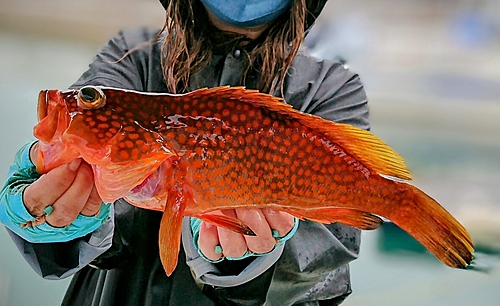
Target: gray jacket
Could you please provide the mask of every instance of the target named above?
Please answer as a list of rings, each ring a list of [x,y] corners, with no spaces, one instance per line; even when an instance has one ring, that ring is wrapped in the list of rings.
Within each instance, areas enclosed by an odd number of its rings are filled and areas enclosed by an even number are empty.
[[[351,292],[348,263],[356,258],[359,250],[360,231],[341,224],[324,225],[301,220],[297,233],[285,244],[266,256],[211,264],[200,258],[193,245],[189,222],[184,222],[183,235],[183,248],[176,271],[170,278],[166,277],[158,257],[158,231],[161,213],[137,208],[119,199],[113,206],[112,218],[89,236],[64,243],[31,244],[12,234],[13,238],[27,260],[39,274],[48,279],[57,279],[74,275],[62,305],[240,305],[337,305]],[[369,129],[367,99],[359,77],[339,63],[319,60],[308,56],[304,50],[295,59],[285,81],[284,99],[300,111],[318,115],[329,120],[351,124],[364,129]],[[113,62],[119,59],[129,50],[152,38],[157,32],[142,29],[121,32],[98,53],[89,69],[72,87],[92,84],[151,92],[167,92],[160,66],[160,44],[151,44],[129,55],[117,64]],[[215,55],[210,66],[191,77],[190,89],[225,85],[240,85],[241,61],[237,52],[223,55]],[[254,88],[251,80],[245,87]]]

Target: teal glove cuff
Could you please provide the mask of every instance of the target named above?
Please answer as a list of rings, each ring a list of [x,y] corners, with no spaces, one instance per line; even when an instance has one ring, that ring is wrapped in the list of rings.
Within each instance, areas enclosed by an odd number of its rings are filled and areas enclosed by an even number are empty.
[[[75,221],[67,227],[59,228],[53,227],[46,223],[33,227],[27,227],[23,228],[21,225],[36,219],[27,211],[23,202],[23,193],[27,186],[37,180],[41,176],[36,172],[36,168],[29,158],[29,151],[34,142],[32,142],[21,149],[17,154],[14,162],[10,169],[7,181],[0,192],[0,222],[12,231],[27,241],[34,243],[65,242],[80,237],[82,237],[94,231],[103,223],[108,219],[110,211],[110,205],[102,204],[99,213],[95,216],[88,217],[88,216],[79,215]],[[48,206],[46,213],[51,211]]]
[[[214,261],[206,258],[199,248],[198,243],[199,234],[199,230],[202,220],[192,217],[190,219],[190,223],[193,236],[193,241],[194,245],[197,250],[198,254],[207,261],[213,263],[217,263],[223,261],[224,259],[233,260],[241,260],[253,256],[263,256],[272,252],[279,246],[283,244],[288,240],[294,235],[298,228],[299,222],[299,218],[294,218],[294,226],[291,231],[284,236],[282,237],[277,237],[277,231],[273,229],[273,237],[275,237],[277,242],[274,248],[270,252],[266,253],[252,253],[248,251],[242,256],[236,258],[228,256],[222,258]]]

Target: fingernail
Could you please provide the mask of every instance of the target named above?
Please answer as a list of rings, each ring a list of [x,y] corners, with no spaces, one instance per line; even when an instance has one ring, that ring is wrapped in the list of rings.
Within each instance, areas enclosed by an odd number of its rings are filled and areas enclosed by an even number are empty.
[[[53,209],[53,207],[51,206],[47,206],[44,210],[45,215],[48,216],[52,213]]]
[[[272,229],[272,236],[275,238],[279,238],[280,236],[278,230],[274,229]]]
[[[218,246],[215,246],[215,253],[218,254],[222,254],[222,247],[220,245],[216,245]]]
[[[81,158],[78,158],[74,160],[68,165],[69,170],[74,171],[76,171],[81,163]]]

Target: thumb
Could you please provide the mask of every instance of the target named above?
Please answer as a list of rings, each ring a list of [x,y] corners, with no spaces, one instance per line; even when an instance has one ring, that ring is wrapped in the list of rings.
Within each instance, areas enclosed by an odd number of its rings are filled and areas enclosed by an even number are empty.
[[[48,206],[52,205],[72,184],[78,168],[82,161],[79,157],[71,162],[72,163],[62,165],[44,174],[36,181],[26,188],[23,194],[23,201],[28,211],[34,216],[38,216],[43,215],[43,210]]]

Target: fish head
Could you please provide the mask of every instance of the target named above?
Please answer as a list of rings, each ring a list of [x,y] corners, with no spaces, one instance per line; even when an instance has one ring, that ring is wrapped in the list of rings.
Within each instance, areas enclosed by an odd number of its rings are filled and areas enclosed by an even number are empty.
[[[85,155],[98,157],[102,156],[100,144],[105,143],[105,139],[99,143],[98,131],[92,129],[95,122],[84,121],[89,117],[92,118],[99,115],[104,110],[98,111],[106,105],[106,97],[102,91],[98,88],[89,86],[78,90],[69,90],[65,91],[53,90],[44,90],[40,92],[38,102],[38,123],[34,128],[34,135],[40,142],[40,153],[36,163],[39,173],[45,173],[63,164],[71,162],[74,159]]]
[[[38,123],[34,129],[34,135],[39,141],[40,152],[36,163],[38,172],[43,173],[80,157],[92,166],[97,189],[102,199],[108,203],[127,195],[130,191],[139,186],[159,168],[160,164],[173,154],[161,139],[161,135],[155,132],[149,115],[153,110],[147,110],[148,97],[137,92],[94,86],[86,86],[79,89],[62,91],[56,90],[45,90],[40,92],[38,104]]]

